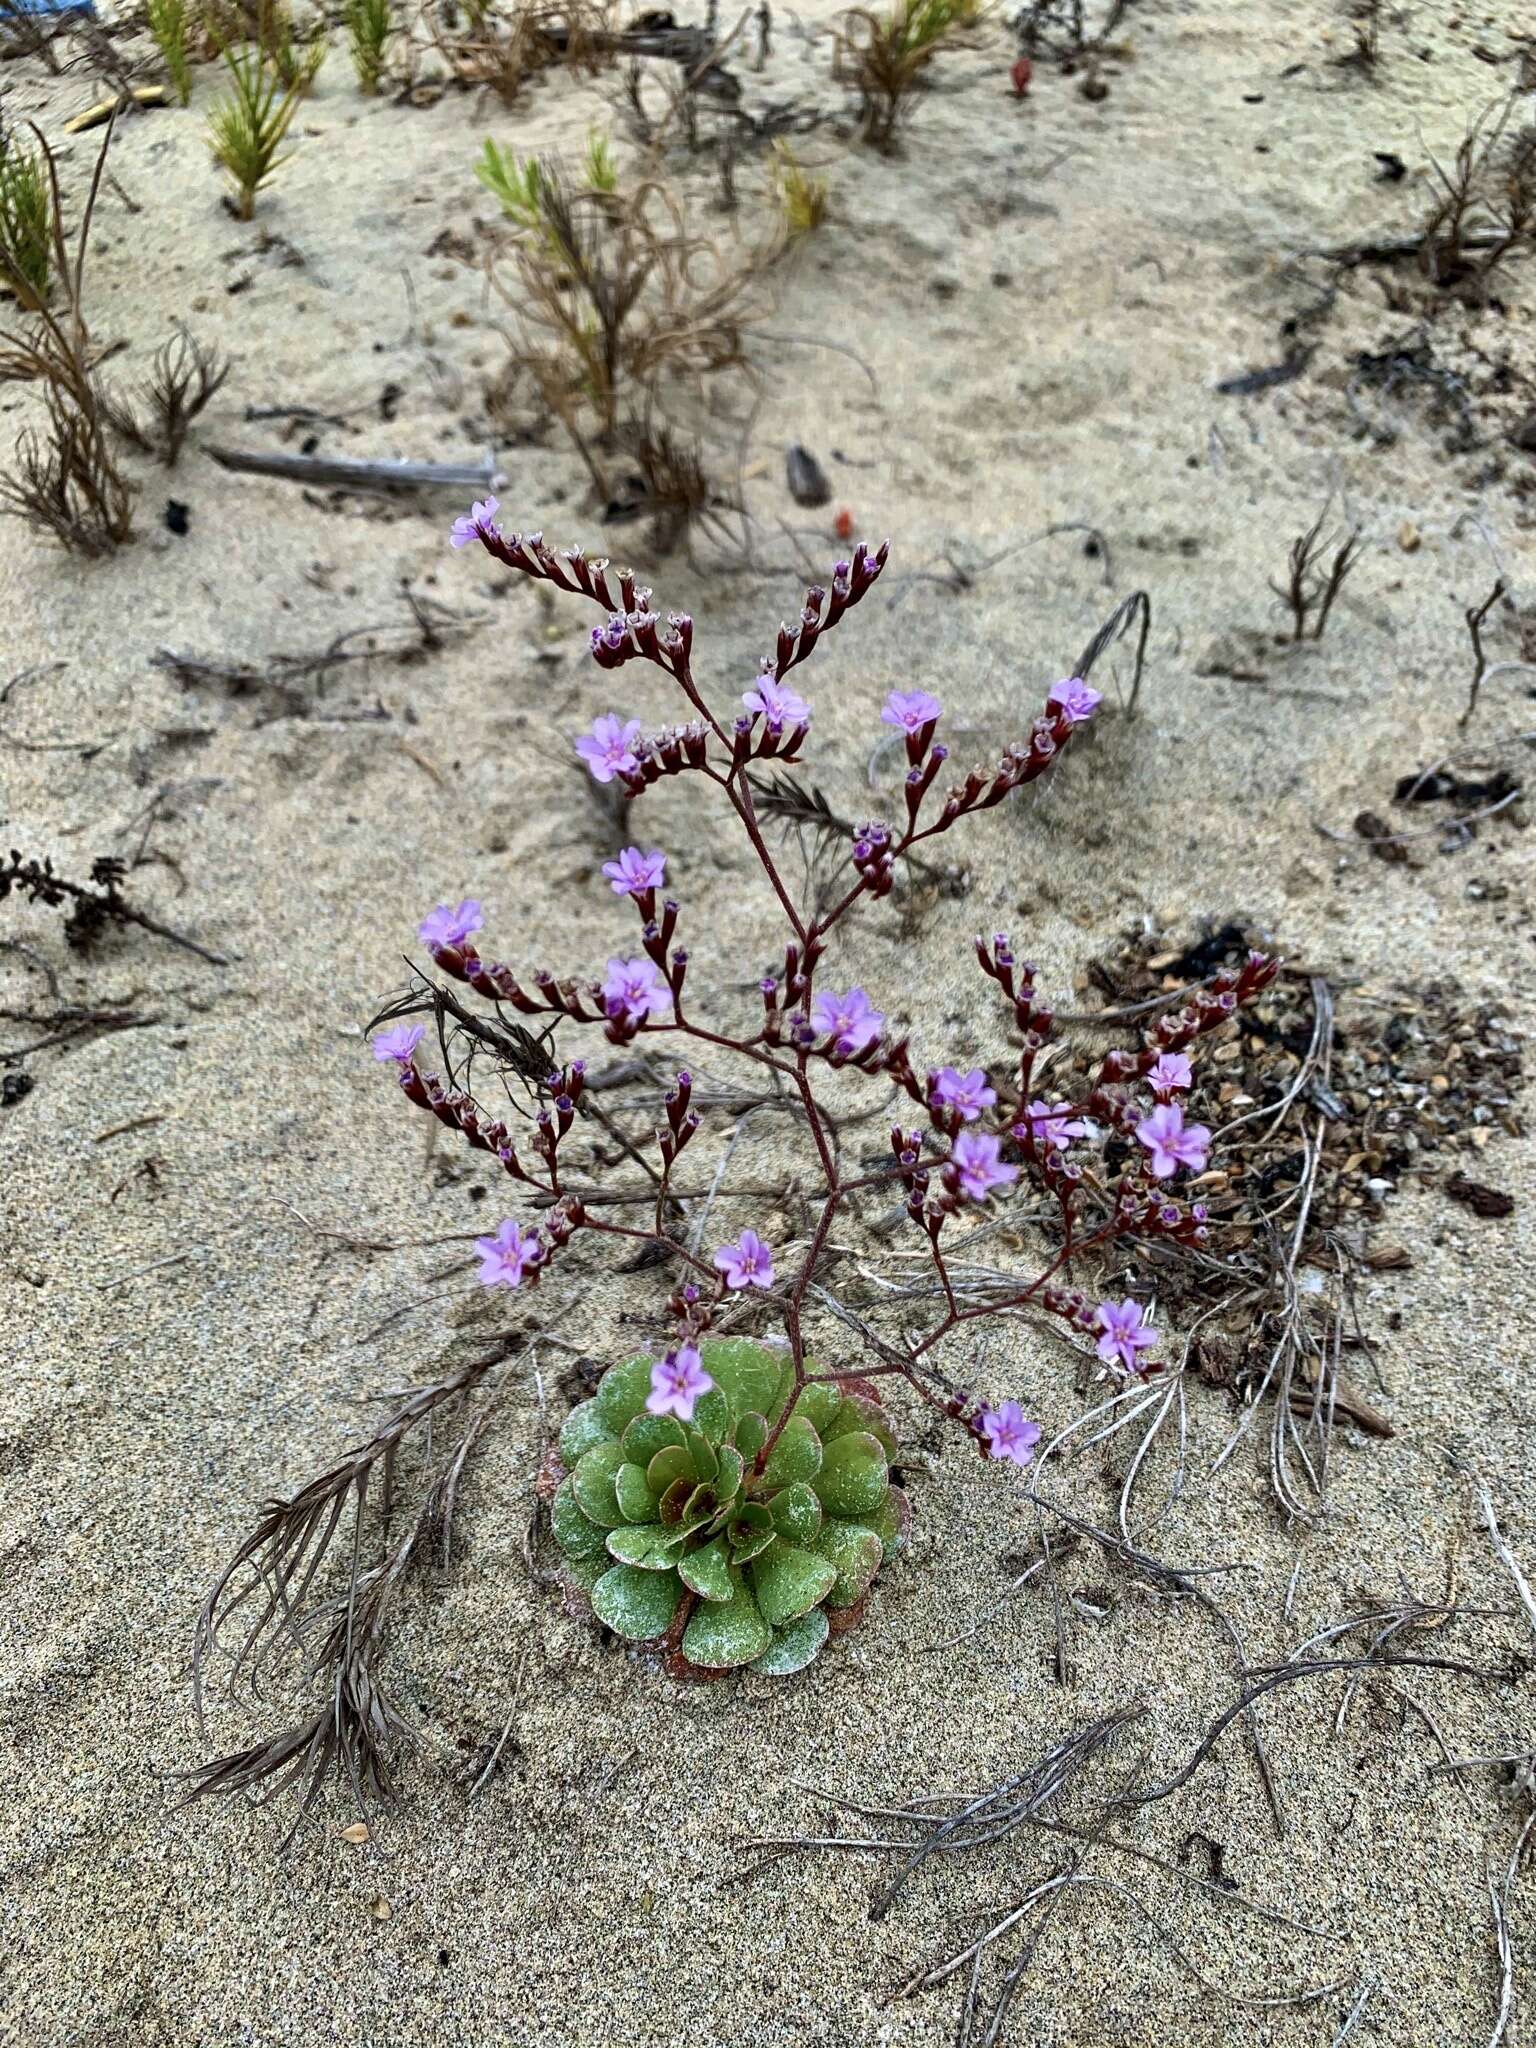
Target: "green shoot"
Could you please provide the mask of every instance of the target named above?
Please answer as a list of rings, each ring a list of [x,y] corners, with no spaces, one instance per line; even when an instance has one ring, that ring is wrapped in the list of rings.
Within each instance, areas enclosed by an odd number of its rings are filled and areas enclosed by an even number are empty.
[[[39,311],[47,300],[54,233],[52,194],[45,163],[32,151],[21,146],[13,136],[0,140],[0,279],[26,311]]]
[[[611,194],[616,192],[618,187],[618,170],[610,141],[598,128],[592,128],[588,133],[585,163],[587,188],[592,192]]]
[[[187,0],[146,0],[145,14],[147,26],[159,50],[174,89],[183,108],[189,103],[192,85],[192,71],[188,47],[189,37],[193,24]]]
[[[828,198],[827,180],[810,175],[799,162],[787,143],[780,140],[774,144],[774,174],[787,230],[791,237],[811,232],[820,226],[826,217]]]
[[[536,229],[542,225],[541,203],[544,181],[539,160],[534,157],[526,158],[520,166],[515,157],[501,149],[488,137],[482,156],[474,166],[476,178],[500,201],[505,213],[522,229]]]
[[[360,89],[365,95],[377,94],[386,68],[385,55],[392,26],[390,0],[348,0],[345,22],[349,51]]]
[[[299,106],[307,81],[284,83],[268,70],[263,52],[252,48],[241,54],[226,49],[223,56],[232,78],[231,96],[216,105],[209,116],[210,139],[215,160],[226,170],[235,188],[237,218],[248,221],[253,218],[256,193],[292,152],[280,148]]]

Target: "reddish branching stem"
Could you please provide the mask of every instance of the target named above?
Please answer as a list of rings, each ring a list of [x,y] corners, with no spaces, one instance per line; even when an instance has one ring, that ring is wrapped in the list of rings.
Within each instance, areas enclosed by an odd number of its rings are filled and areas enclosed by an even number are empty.
[[[655,1245],[679,1276],[667,1305],[677,1331],[672,1358],[711,1327],[730,1295],[756,1289],[785,1332],[798,1386],[808,1382],[804,1317],[839,1217],[866,1196],[900,1197],[932,1260],[944,1306],[932,1328],[895,1346],[872,1338],[879,1373],[899,1375],[994,1454],[1026,1462],[1032,1440],[1014,1403],[996,1411],[945,1379],[932,1355],[951,1332],[983,1316],[1038,1309],[1092,1340],[1108,1367],[1128,1374],[1157,1369],[1141,1355],[1157,1342],[1134,1301],[1098,1302],[1072,1276],[1117,1241],[1163,1239],[1194,1247],[1207,1241],[1206,1211],[1175,1189],[1179,1173],[1203,1168],[1211,1133],[1186,1123],[1179,1098],[1191,1085],[1190,1051],[1268,985],[1276,963],[1255,952],[1103,1058],[1082,1101],[1048,1102],[1033,1092],[1058,1026],[1032,963],[1017,958],[1005,933],[975,940],[977,962],[1004,1002],[1020,1050],[1011,1074],[918,1069],[865,990],[831,987],[832,936],[858,903],[888,895],[903,856],[1045,775],[1101,701],[1081,676],[1056,684],[1029,730],[992,764],[947,781],[948,749],[935,739],[943,707],[925,692],[892,692],[882,716],[906,735],[900,823],[865,823],[852,839],[849,882],[828,908],[808,914],[797,904],[754,810],[750,763],[797,760],[811,730],[812,708],[785,680],[880,578],[889,549],[858,546],[785,626],[734,717],[710,705],[693,673],[694,621],[658,611],[635,577],[577,549],[553,551],[539,535],[503,534],[488,504],[457,524],[455,542],[477,541],[504,566],[597,604],[609,617],[592,631],[592,656],[605,671],[639,659],[663,671],[687,700],[687,721],[654,733],[609,714],[577,746],[595,777],[638,797],[662,778],[695,773],[715,784],[732,810],[786,921],[781,970],[762,980],[756,1022],[731,1031],[704,1025],[684,1006],[689,964],[682,902],[663,893],[665,857],[630,847],[603,871],[638,914],[640,952],[598,981],[535,969],[521,976],[477,951],[478,904],[436,910],[421,929],[438,970],[504,1012],[601,1030],[611,1044],[687,1040],[767,1067],[804,1116],[821,1183],[810,1233],[791,1273],[776,1272],[772,1250],[750,1230],[707,1260],[676,1234],[671,1171],[702,1126],[689,1069],[680,1068],[655,1118],[654,1215],[644,1229],[597,1215],[601,1186],[582,1187],[562,1166],[561,1147],[582,1113],[585,1065],[554,1063],[537,1086],[531,1141],[520,1154],[504,1121],[488,1119],[470,1095],[415,1067],[417,1033],[392,1034],[403,1094],[484,1151],[546,1203],[532,1232],[509,1222],[480,1246],[487,1284],[531,1285],[578,1229]],[[962,1299],[946,1253],[957,1217],[1023,1186],[1048,1199],[1061,1225],[1042,1269],[983,1306]],[[842,1162],[829,1092],[845,1069],[887,1082],[912,1107],[890,1132],[890,1164],[854,1174]],[[418,1007],[459,1010],[458,1000],[427,983]]]

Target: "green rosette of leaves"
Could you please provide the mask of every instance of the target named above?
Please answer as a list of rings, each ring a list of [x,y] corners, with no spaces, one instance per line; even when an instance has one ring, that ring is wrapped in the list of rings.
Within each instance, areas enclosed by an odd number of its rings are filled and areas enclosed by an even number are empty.
[[[803,1387],[780,1431],[773,1433],[793,1391],[793,1369],[783,1355],[748,1339],[714,1339],[700,1344],[702,1365],[715,1384],[698,1399],[690,1422],[646,1412],[653,1360],[642,1355],[608,1369],[592,1398],[571,1411],[558,1445],[565,1472],[551,1503],[553,1532],[566,1560],[566,1577],[585,1593],[598,1620],[624,1639],[664,1644],[676,1669],[715,1674],[746,1666],[775,1677],[803,1669],[831,1635],[851,1625],[881,1564],[902,1546],[908,1521],[907,1497],[889,1476],[896,1445],[884,1408],[866,1383],[822,1381]]]

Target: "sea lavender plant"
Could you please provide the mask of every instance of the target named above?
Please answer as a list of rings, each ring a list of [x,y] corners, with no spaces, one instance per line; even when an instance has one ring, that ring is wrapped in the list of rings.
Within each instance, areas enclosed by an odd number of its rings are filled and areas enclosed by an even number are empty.
[[[1049,1100],[1039,1081],[1057,1025],[1031,965],[1002,933],[975,940],[978,963],[1008,1012],[1020,1049],[1009,1072],[919,1067],[871,993],[838,977],[833,944],[856,907],[889,895],[907,855],[1043,776],[1097,710],[1102,695],[1080,674],[1054,684],[1030,730],[991,766],[948,780],[940,700],[924,689],[891,691],[881,716],[905,741],[899,823],[868,822],[853,837],[846,885],[816,914],[803,911],[779,867],[754,800],[753,767],[801,760],[814,712],[790,677],[881,576],[888,550],[859,545],[779,636],[732,714],[714,708],[693,673],[694,621],[660,614],[629,572],[500,528],[494,498],[455,521],[449,541],[602,608],[590,654],[605,672],[639,659],[661,669],[686,700],[684,722],[653,732],[616,712],[600,716],[575,747],[592,778],[637,799],[662,779],[691,775],[712,786],[771,886],[784,922],[781,967],[761,980],[751,1021],[705,1024],[693,1003],[682,899],[667,893],[667,854],[630,845],[601,869],[612,890],[635,905],[637,950],[608,960],[603,975],[519,974],[479,951],[484,909],[473,898],[429,912],[418,931],[438,971],[385,1013],[391,1021],[429,1012],[505,1058],[510,1046],[533,1101],[526,1141],[461,1088],[417,1065],[424,1027],[401,1022],[373,1044],[407,1100],[491,1156],[540,1213],[537,1222],[509,1218],[477,1243],[487,1287],[532,1290],[579,1236],[639,1245],[672,1270],[669,1344],[613,1367],[569,1419],[543,1479],[567,1581],[620,1636],[661,1645],[678,1671],[796,1670],[818,1652],[836,1618],[848,1619],[905,1530],[905,1502],[889,1474],[897,1447],[874,1382],[897,1378],[971,1434],[983,1456],[1027,1467],[1042,1434],[1014,1398],[986,1399],[949,1381],[938,1360],[944,1341],[982,1317],[1032,1308],[1058,1318],[1121,1379],[1156,1371],[1157,1334],[1137,1299],[1101,1300],[1078,1277],[1128,1239],[1204,1245],[1207,1212],[1176,1189],[1179,1177],[1205,1168],[1212,1133],[1184,1117],[1192,1050],[1271,980],[1276,965],[1256,952],[1104,1058],[1082,1100]],[[749,1229],[712,1252],[676,1227],[672,1177],[704,1122],[685,1063],[657,1102],[653,1215],[629,1223],[573,1165],[568,1141],[591,1106],[586,1063],[555,1049],[568,1030],[600,1034],[611,1046],[733,1056],[760,1070],[797,1105],[818,1183],[809,1233],[791,1253]],[[807,1354],[806,1322],[835,1228],[870,1200],[895,1195],[932,1265],[941,1307],[931,1328],[893,1343],[855,1318],[868,1357],[850,1369],[820,1370]],[[951,1278],[952,1246],[966,1215],[1015,1198],[1025,1189],[1058,1220],[1041,1266],[979,1303]],[[831,1098],[847,1074],[881,1078],[906,1100],[882,1166],[852,1166],[839,1149]],[[779,1329],[766,1343],[720,1335],[745,1305]],[[462,983],[492,1007],[494,1025],[460,1000],[449,984]],[[539,1018],[540,1041],[515,1020]]]

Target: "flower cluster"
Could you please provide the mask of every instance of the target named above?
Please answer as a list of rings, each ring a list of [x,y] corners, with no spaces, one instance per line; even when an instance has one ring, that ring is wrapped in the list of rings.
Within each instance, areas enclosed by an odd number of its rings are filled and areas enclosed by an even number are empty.
[[[1142,1240],[1206,1243],[1209,1217],[1187,1186],[1207,1169],[1214,1133],[1186,1115],[1198,1043],[1251,1000],[1276,971],[1256,952],[1103,1058],[1079,1100],[1046,1080],[1057,1024],[1032,963],[1018,958],[1006,933],[975,940],[977,961],[1001,1000],[1017,1046],[1009,1065],[917,1068],[885,997],[839,978],[828,958],[835,930],[857,903],[889,894],[913,849],[1037,780],[1096,717],[1103,696],[1082,674],[1051,683],[1027,732],[993,763],[953,778],[941,700],[923,687],[890,688],[878,716],[905,753],[899,822],[873,820],[850,830],[852,876],[827,908],[801,912],[761,830],[748,766],[765,759],[796,760],[813,728],[813,706],[789,676],[880,576],[888,550],[858,547],[807,600],[733,710],[714,710],[693,677],[693,620],[659,613],[627,572],[611,578],[607,563],[500,530],[489,499],[453,525],[454,547],[476,540],[508,568],[587,597],[607,613],[590,644],[603,671],[640,659],[663,672],[687,700],[684,723],[658,729],[615,711],[600,715],[574,746],[593,779],[638,795],[663,776],[698,774],[735,818],[787,917],[782,969],[760,978],[761,1014],[749,1023],[698,1025],[685,1005],[688,952],[678,941],[682,897],[666,894],[673,861],[661,847],[627,846],[600,868],[619,906],[632,906],[639,933],[590,980],[537,970],[523,981],[476,949],[485,911],[475,898],[431,909],[418,930],[436,968],[497,1005],[556,1025],[598,1026],[616,1046],[665,1035],[737,1055],[797,1110],[815,1153],[819,1206],[792,1259],[751,1224],[712,1252],[675,1234],[668,1220],[675,1165],[702,1125],[691,1069],[681,1068],[660,1098],[654,1130],[653,1219],[636,1223],[598,1201],[599,1187],[574,1173],[562,1145],[591,1109],[583,1063],[555,1064],[533,1081],[529,1139],[519,1152],[505,1123],[487,1118],[465,1092],[417,1068],[424,1026],[400,1022],[373,1041],[375,1059],[394,1068],[406,1097],[496,1157],[542,1204],[536,1227],[509,1218],[476,1243],[487,1287],[532,1286],[578,1230],[661,1246],[678,1277],[666,1307],[672,1335],[649,1362],[644,1415],[691,1429],[720,1397],[706,1362],[714,1328],[732,1296],[782,1323],[789,1378],[776,1420],[750,1415],[729,1444],[736,1465],[750,1443],[744,1485],[769,1468],[809,1375],[801,1327],[806,1294],[835,1220],[859,1193],[899,1198],[938,1276],[945,1305],[933,1330],[877,1350],[872,1374],[895,1373],[968,1429],[986,1456],[1024,1467],[1038,1456],[1042,1432],[1013,1398],[986,1403],[945,1381],[933,1353],[952,1330],[986,1312],[1030,1308],[1057,1319],[1108,1374],[1131,1377],[1158,1370],[1159,1333],[1134,1295],[1097,1299],[1072,1279]],[[958,1218],[1011,1200],[1022,1186],[1061,1218],[1055,1249],[1038,1273],[980,1308],[960,1298],[949,1277]],[[850,1164],[823,1096],[827,1075],[850,1067],[893,1088],[902,1105],[884,1165]],[[444,1013],[429,988],[420,1007]]]

